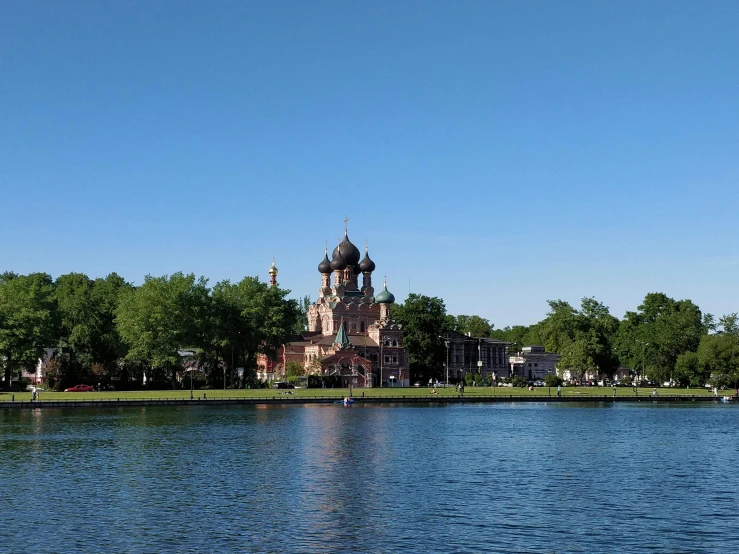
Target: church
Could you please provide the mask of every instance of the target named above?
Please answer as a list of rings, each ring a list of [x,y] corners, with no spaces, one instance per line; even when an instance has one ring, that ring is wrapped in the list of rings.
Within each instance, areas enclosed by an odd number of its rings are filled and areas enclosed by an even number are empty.
[[[307,309],[308,330],[290,339],[281,350],[276,361],[271,363],[263,358],[258,361],[260,379],[273,379],[282,373],[287,360],[300,361],[308,374],[330,376],[339,379],[342,387],[408,386],[410,378],[408,367],[408,355],[404,346],[402,326],[389,318],[389,311],[396,298],[388,291],[386,280],[382,289],[377,295],[371,282],[376,266],[370,258],[366,244],[363,258],[357,247],[350,241],[346,226],[343,240],[334,248],[330,260],[327,248],[317,269],[321,279],[317,301]],[[270,272],[270,284],[276,285],[277,270],[273,263]]]

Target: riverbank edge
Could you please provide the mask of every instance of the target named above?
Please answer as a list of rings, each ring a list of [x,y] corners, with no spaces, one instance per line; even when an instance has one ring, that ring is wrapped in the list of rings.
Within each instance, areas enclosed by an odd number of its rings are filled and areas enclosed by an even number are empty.
[[[497,396],[424,397],[412,396],[377,397],[352,397],[353,405],[400,404],[432,404],[436,405],[449,404],[529,403],[640,403],[709,402],[718,403],[723,402],[722,398],[706,396],[616,396],[552,397],[530,396]],[[0,401],[0,409],[82,408],[89,407],[135,407],[158,406],[200,406],[275,405],[335,404],[341,402],[346,397],[311,397],[282,398],[266,397],[261,398],[167,399],[120,399],[25,401]]]

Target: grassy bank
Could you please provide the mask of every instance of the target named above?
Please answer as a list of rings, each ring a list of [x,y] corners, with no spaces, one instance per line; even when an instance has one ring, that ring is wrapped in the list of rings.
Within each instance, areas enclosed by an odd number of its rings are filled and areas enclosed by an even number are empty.
[[[348,389],[307,389],[277,390],[271,389],[237,390],[195,390],[192,395],[196,398],[203,398],[204,393],[208,399],[235,398],[287,398],[310,397],[342,397],[350,395]],[[129,391],[113,392],[97,392],[81,393],[41,391],[38,400],[78,400],[175,399],[190,399],[190,389],[184,390]],[[453,387],[435,389],[437,393],[432,395],[428,387],[391,387],[387,388],[353,389],[353,396],[369,398],[376,397],[457,397],[459,392]],[[556,388],[538,387],[531,391],[525,388],[498,387],[494,389],[489,387],[466,387],[464,393],[464,397],[515,396],[544,397],[556,396]],[[613,396],[612,387],[562,387],[562,397],[576,397]],[[661,396],[710,396],[711,392],[707,389],[693,388],[659,388],[657,393]],[[9,401],[13,394],[16,401],[31,400],[31,392],[15,393],[0,393],[0,401]],[[616,388],[617,397],[634,397],[633,388]],[[638,397],[649,397],[652,393],[653,388],[639,388]],[[728,390],[720,392],[719,396],[731,396],[733,391]]]

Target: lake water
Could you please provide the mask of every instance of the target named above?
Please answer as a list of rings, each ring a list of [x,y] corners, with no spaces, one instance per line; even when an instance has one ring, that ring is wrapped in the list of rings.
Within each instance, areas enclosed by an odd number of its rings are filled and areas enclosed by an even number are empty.
[[[739,406],[641,403],[600,405],[544,404],[418,406],[295,406],[181,407],[0,411],[0,552],[587,552],[725,552],[739,549],[736,526],[739,521]]]

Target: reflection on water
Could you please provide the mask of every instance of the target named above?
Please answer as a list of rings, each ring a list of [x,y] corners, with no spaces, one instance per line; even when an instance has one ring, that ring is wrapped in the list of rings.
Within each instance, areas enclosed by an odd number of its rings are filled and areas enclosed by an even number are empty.
[[[0,411],[0,454],[2,458],[0,552],[78,552],[234,551],[259,552],[610,552],[618,551],[711,552],[733,547],[729,530],[737,520],[739,477],[734,468],[739,410],[732,405],[646,404],[564,405],[529,404],[408,407],[353,406],[167,407],[17,411]]]

